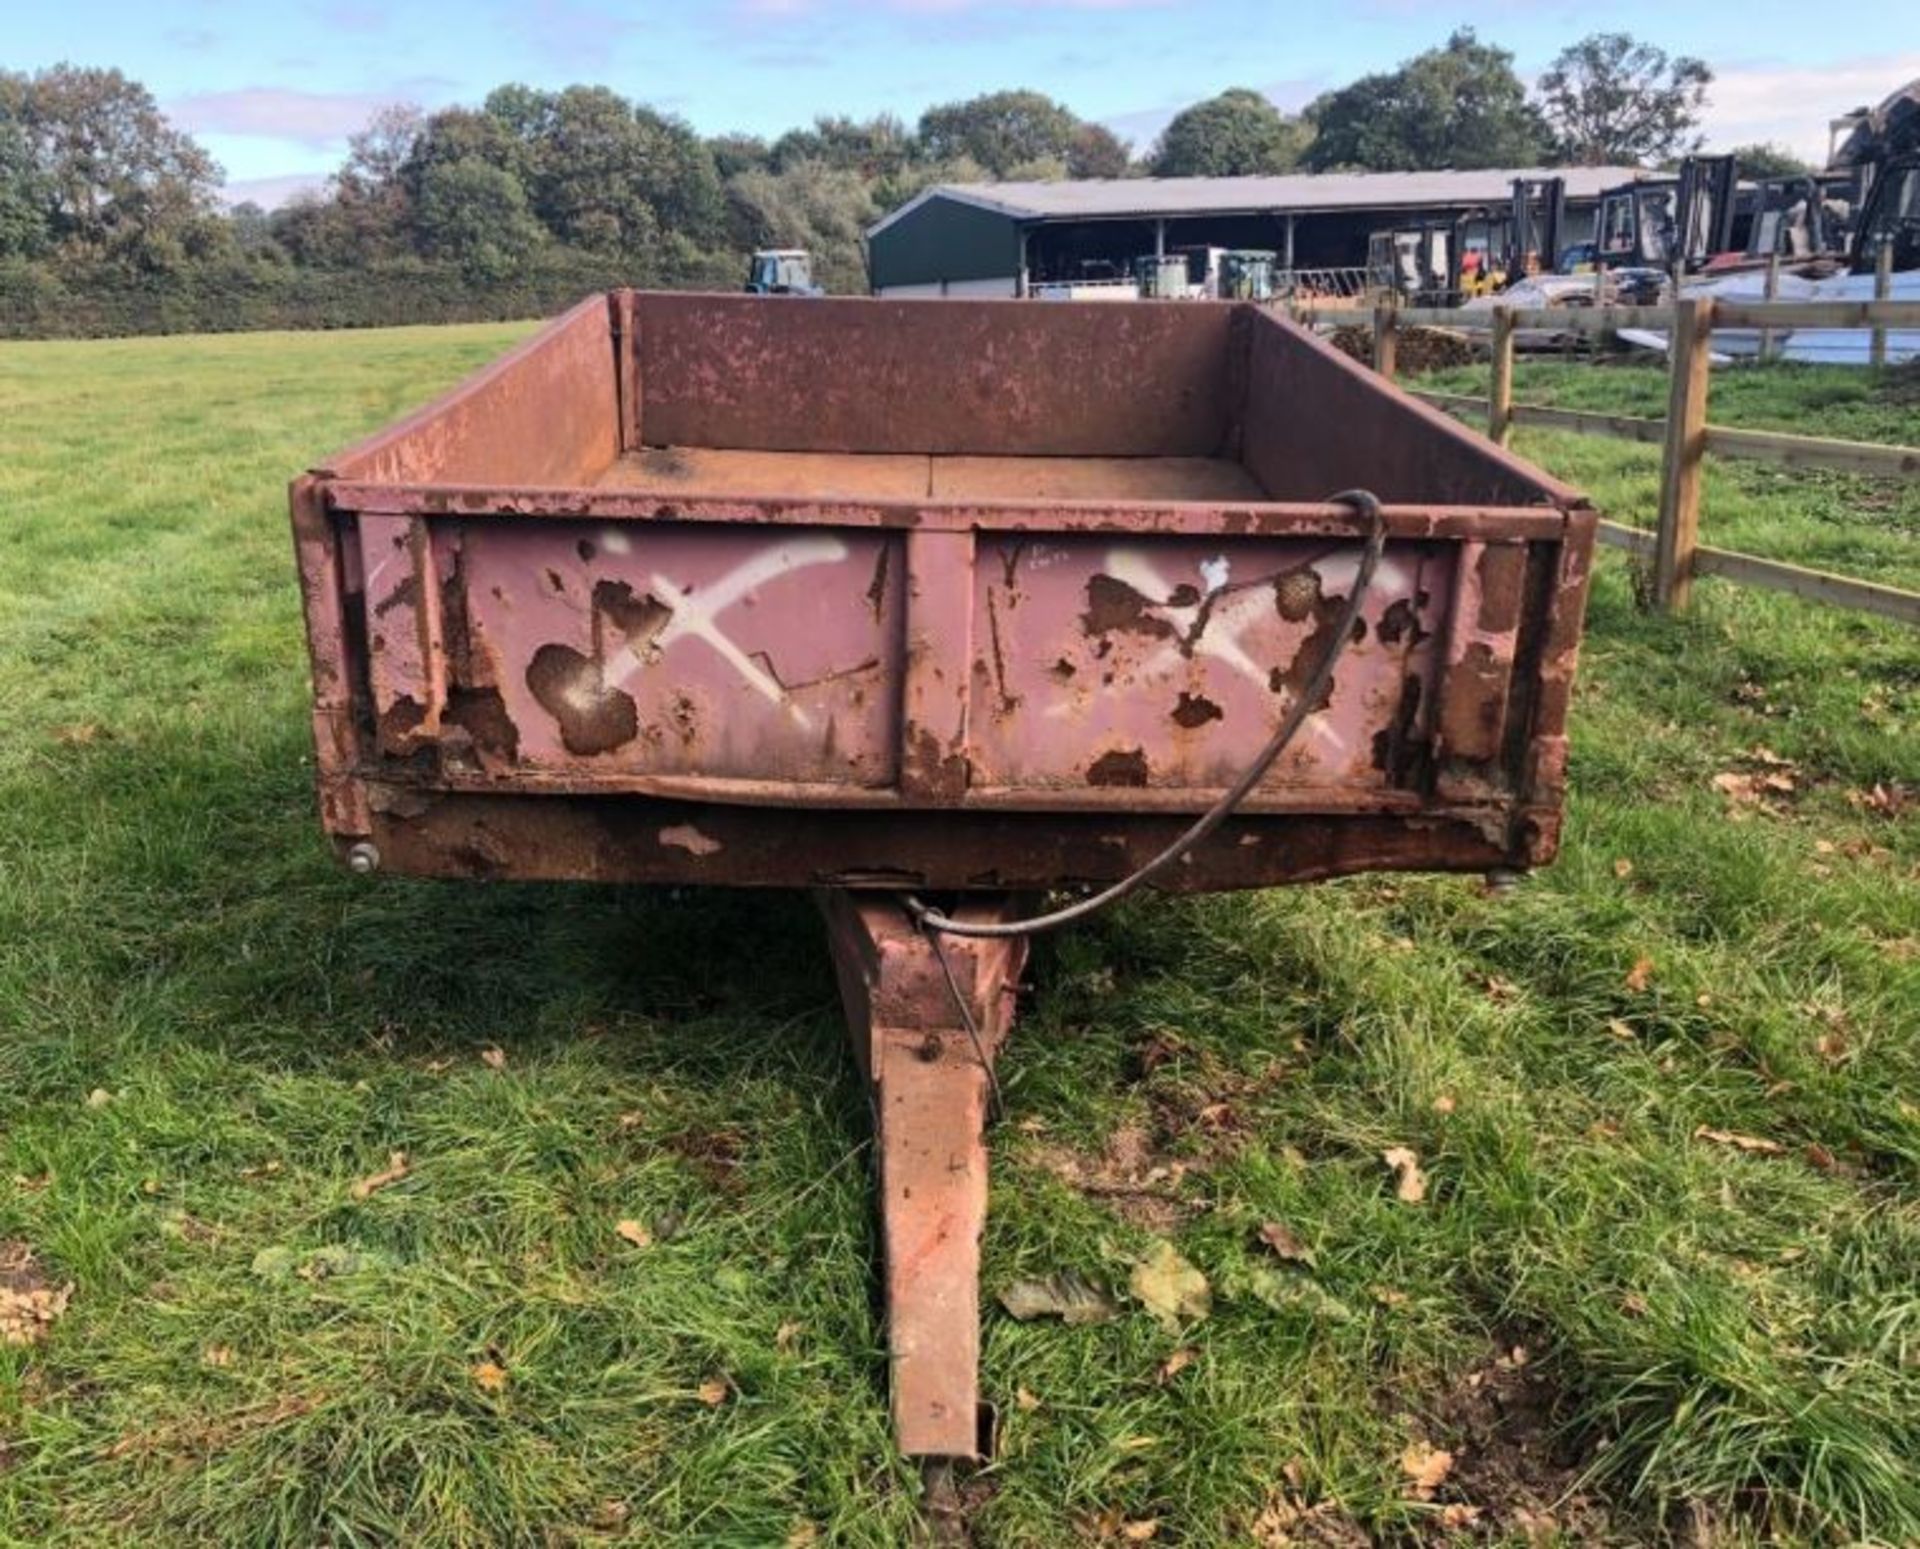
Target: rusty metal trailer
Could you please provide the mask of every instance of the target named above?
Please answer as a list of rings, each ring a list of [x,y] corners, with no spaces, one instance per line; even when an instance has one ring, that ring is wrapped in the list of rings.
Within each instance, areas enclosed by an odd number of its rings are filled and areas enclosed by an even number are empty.
[[[994,1053],[1008,1029],[1035,896],[1044,890],[1251,888],[1377,870],[1523,871],[1553,858],[1562,808],[1566,720],[1596,520],[1580,495],[1387,385],[1299,328],[1249,303],[1152,306],[780,299],[622,291],[589,299],[437,402],[295,479],[290,498],[312,660],[319,797],[325,830],[350,868],[436,876],[815,888],[876,1117],[895,1423],[904,1453],[930,1459],[977,1456],[977,1266],[987,1192],[983,1127]]]

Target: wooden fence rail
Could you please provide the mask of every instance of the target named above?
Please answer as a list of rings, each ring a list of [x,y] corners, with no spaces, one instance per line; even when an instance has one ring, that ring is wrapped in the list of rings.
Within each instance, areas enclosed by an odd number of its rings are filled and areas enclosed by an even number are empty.
[[[1920,593],[1710,547],[1698,542],[1703,465],[1708,454],[1884,478],[1920,480],[1920,447],[1886,445],[1710,425],[1707,420],[1712,339],[1715,329],[1759,329],[1764,341],[1783,328],[1871,328],[1875,357],[1884,359],[1887,330],[1920,328],[1920,301],[1728,303],[1702,297],[1659,307],[1479,308],[1377,308],[1374,314],[1373,364],[1386,377],[1395,375],[1398,330],[1412,325],[1486,330],[1491,334],[1492,366],[1488,397],[1413,389],[1412,396],[1446,410],[1485,413],[1490,437],[1505,446],[1513,424],[1528,425],[1662,445],[1658,523],[1651,531],[1602,522],[1601,541],[1653,560],[1653,604],[1665,612],[1685,609],[1695,575],[1713,575],[1920,625]],[[1513,402],[1514,337],[1524,328],[1599,333],[1627,327],[1654,328],[1668,332],[1669,385],[1666,416],[1659,418],[1609,414]],[[1884,299],[1889,281],[1883,265],[1877,288]],[[1316,314],[1302,310],[1292,315],[1311,324]]]

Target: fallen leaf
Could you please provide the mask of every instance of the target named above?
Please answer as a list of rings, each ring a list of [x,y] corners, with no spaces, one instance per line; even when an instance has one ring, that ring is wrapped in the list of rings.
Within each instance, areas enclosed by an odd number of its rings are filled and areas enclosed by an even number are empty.
[[[1009,1315],[1022,1322],[1054,1315],[1071,1326],[1107,1321],[1115,1316],[1118,1309],[1107,1293],[1076,1272],[1066,1271],[1038,1279],[1029,1279],[1012,1282],[1000,1291],[998,1299]]]
[[[1023,1412],[1031,1413],[1036,1411],[1043,1405],[1039,1397],[1023,1386],[1016,1389],[1015,1400],[1016,1407]]]
[[[1611,1035],[1624,1041],[1637,1041],[1638,1036],[1630,1025],[1620,1018],[1613,1018],[1608,1020],[1607,1029]]]
[[[277,1159],[273,1159],[264,1163],[242,1168],[238,1175],[243,1179],[251,1179],[278,1174],[283,1168],[283,1162]]]
[[[1634,870],[1634,863],[1629,859],[1622,857],[1614,860],[1612,867],[1614,876],[1618,879],[1624,880],[1632,875]]]
[[[1259,1228],[1259,1238],[1276,1256],[1283,1260],[1302,1263],[1312,1266],[1315,1262],[1314,1254],[1285,1224],[1275,1221],[1266,1221]]]
[[[471,1369],[471,1374],[476,1385],[484,1392],[497,1394],[503,1392],[507,1385],[508,1373],[491,1359],[475,1364]]]
[[[103,1088],[96,1088],[91,1091],[86,1100],[86,1107],[93,1109],[99,1109],[107,1107],[114,1101],[114,1094]]]
[[[390,1153],[387,1167],[361,1179],[352,1185],[349,1191],[351,1198],[356,1201],[364,1201],[380,1190],[405,1178],[409,1172],[407,1152],[394,1151]]]
[[[95,723],[74,723],[52,727],[51,735],[56,742],[64,746],[83,746],[91,744],[97,740],[101,733],[101,728]]]
[[[818,1541],[819,1531],[815,1524],[809,1521],[801,1521],[791,1530],[785,1541],[785,1549],[809,1549]]]
[[[75,1287],[70,1283],[55,1288],[46,1280],[26,1242],[0,1242],[0,1346],[25,1347],[45,1340],[53,1324],[66,1311]]]
[[[1156,1374],[1156,1384],[1164,1386],[1198,1358],[1198,1351],[1192,1347],[1182,1347],[1177,1349],[1160,1364]]]
[[[783,1353],[791,1352],[794,1347],[795,1341],[804,1326],[796,1321],[781,1322],[776,1331],[775,1338],[776,1349]]]
[[[1248,1295],[1275,1311],[1305,1314],[1319,1321],[1330,1323],[1352,1322],[1354,1314],[1351,1308],[1327,1291],[1317,1281],[1297,1274],[1257,1264],[1229,1271],[1223,1282],[1221,1293],[1234,1301]]]
[[[1829,1148],[1817,1142],[1809,1142],[1803,1149],[1803,1155],[1809,1164],[1823,1172],[1836,1172],[1839,1168],[1838,1159]]]
[[[614,1498],[601,1500],[595,1509],[590,1520],[593,1526],[605,1530],[611,1530],[621,1528],[630,1518],[631,1508],[627,1502]]]
[[[1122,1522],[1119,1537],[1125,1542],[1147,1542],[1155,1538],[1159,1531],[1160,1524],[1158,1519],[1140,1519]]]
[[[1770,1155],[1782,1154],[1786,1148],[1774,1140],[1751,1136],[1701,1125],[1693,1132],[1694,1138],[1732,1147],[1748,1153]]]
[[[1394,1288],[1377,1285],[1371,1288],[1370,1293],[1378,1304],[1388,1307],[1397,1307],[1406,1305],[1411,1300],[1407,1292]]]
[[[1452,1469],[1455,1456],[1449,1451],[1432,1447],[1424,1441],[1414,1440],[1401,1454],[1400,1465],[1409,1482],[1413,1498],[1422,1501],[1431,1500]]]
[[[639,1248],[645,1248],[651,1245],[653,1241],[652,1235],[645,1226],[636,1220],[628,1218],[619,1221],[614,1228],[616,1235],[628,1243]]]
[[[1521,987],[1515,982],[1500,976],[1495,975],[1486,977],[1485,988],[1490,998],[1498,1002],[1507,1002],[1519,997]]]
[[[1625,988],[1632,993],[1644,993],[1648,987],[1655,966],[1652,957],[1642,955],[1637,959],[1624,980]]]
[[[53,1181],[54,1175],[51,1169],[32,1176],[21,1174],[13,1175],[12,1183],[21,1193],[32,1194],[44,1191]]]
[[[639,1110],[629,1110],[618,1115],[617,1124],[618,1129],[622,1131],[628,1131],[638,1127],[644,1122],[645,1114]]]
[[[1434,1099],[1432,1106],[1434,1111],[1442,1116],[1449,1115],[1455,1111],[1456,1105],[1456,1100],[1452,1095],[1444,1093]]]
[[[489,1046],[481,1051],[480,1057],[484,1064],[496,1071],[506,1069],[508,1062],[508,1057],[505,1051],[497,1046]]]
[[[1129,1290],[1168,1331],[1177,1331],[1183,1320],[1197,1321],[1206,1318],[1211,1312],[1211,1291],[1207,1278],[1168,1242],[1162,1240],[1157,1242],[1147,1256],[1135,1264],[1129,1279]]]
[[[714,1378],[701,1383],[695,1393],[701,1402],[709,1407],[717,1407],[726,1401],[730,1390],[729,1385],[724,1379]]]
[[[234,1360],[234,1352],[229,1346],[213,1344],[205,1347],[202,1353],[202,1360],[207,1366],[217,1368],[230,1368]]]
[[[1394,1146],[1382,1152],[1382,1161],[1397,1174],[1396,1197],[1403,1203],[1420,1203],[1426,1198],[1427,1181],[1420,1167],[1417,1153],[1405,1146]]]
[[[1650,1311],[1649,1304],[1644,1297],[1637,1293],[1630,1292],[1624,1296],[1621,1303],[1623,1311],[1634,1317],[1646,1317]]]

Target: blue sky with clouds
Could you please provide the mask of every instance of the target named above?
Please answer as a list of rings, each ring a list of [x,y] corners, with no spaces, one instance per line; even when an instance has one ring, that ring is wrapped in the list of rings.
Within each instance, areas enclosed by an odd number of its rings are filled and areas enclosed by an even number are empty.
[[[1801,0],[1611,0],[1602,8],[1556,0],[1481,0],[1454,17],[1425,0],[1357,0],[1309,5],[1256,0],[691,0],[672,5],[594,0],[289,0],[270,6],[233,0],[0,0],[0,65],[27,70],[60,61],[116,66],[149,85],[171,116],[194,132],[225,166],[232,192],[271,201],[337,165],[347,135],[385,102],[471,103],[500,81],[604,83],[684,117],[705,133],[739,129],[771,135],[823,112],[893,112],[911,121],[925,105],[1007,86],[1035,86],[1144,145],[1177,107],[1231,85],[1252,85],[1293,109],[1321,90],[1440,42],[1458,20],[1514,52],[1523,75],[1536,74],[1566,42],[1596,28],[1625,29],[1670,51],[1700,54],[1719,74],[1707,125],[1718,144],[1770,138],[1823,157],[1828,117],[1920,76],[1920,24],[1910,0],[1818,9]]]

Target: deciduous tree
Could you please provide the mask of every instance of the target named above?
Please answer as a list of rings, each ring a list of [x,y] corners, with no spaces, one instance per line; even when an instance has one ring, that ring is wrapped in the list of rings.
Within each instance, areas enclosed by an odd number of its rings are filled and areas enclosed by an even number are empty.
[[[1614,163],[1655,164],[1699,147],[1697,125],[1713,73],[1703,61],[1687,55],[1670,57],[1662,50],[1618,31],[1591,34],[1563,50],[1538,81],[1543,110],[1564,160],[1587,165]]]
[[[1234,88],[1183,110],[1167,125],[1154,149],[1151,164],[1155,176],[1231,176],[1284,172],[1297,166],[1313,134],[1306,124],[1285,115],[1264,95],[1248,88]]]

